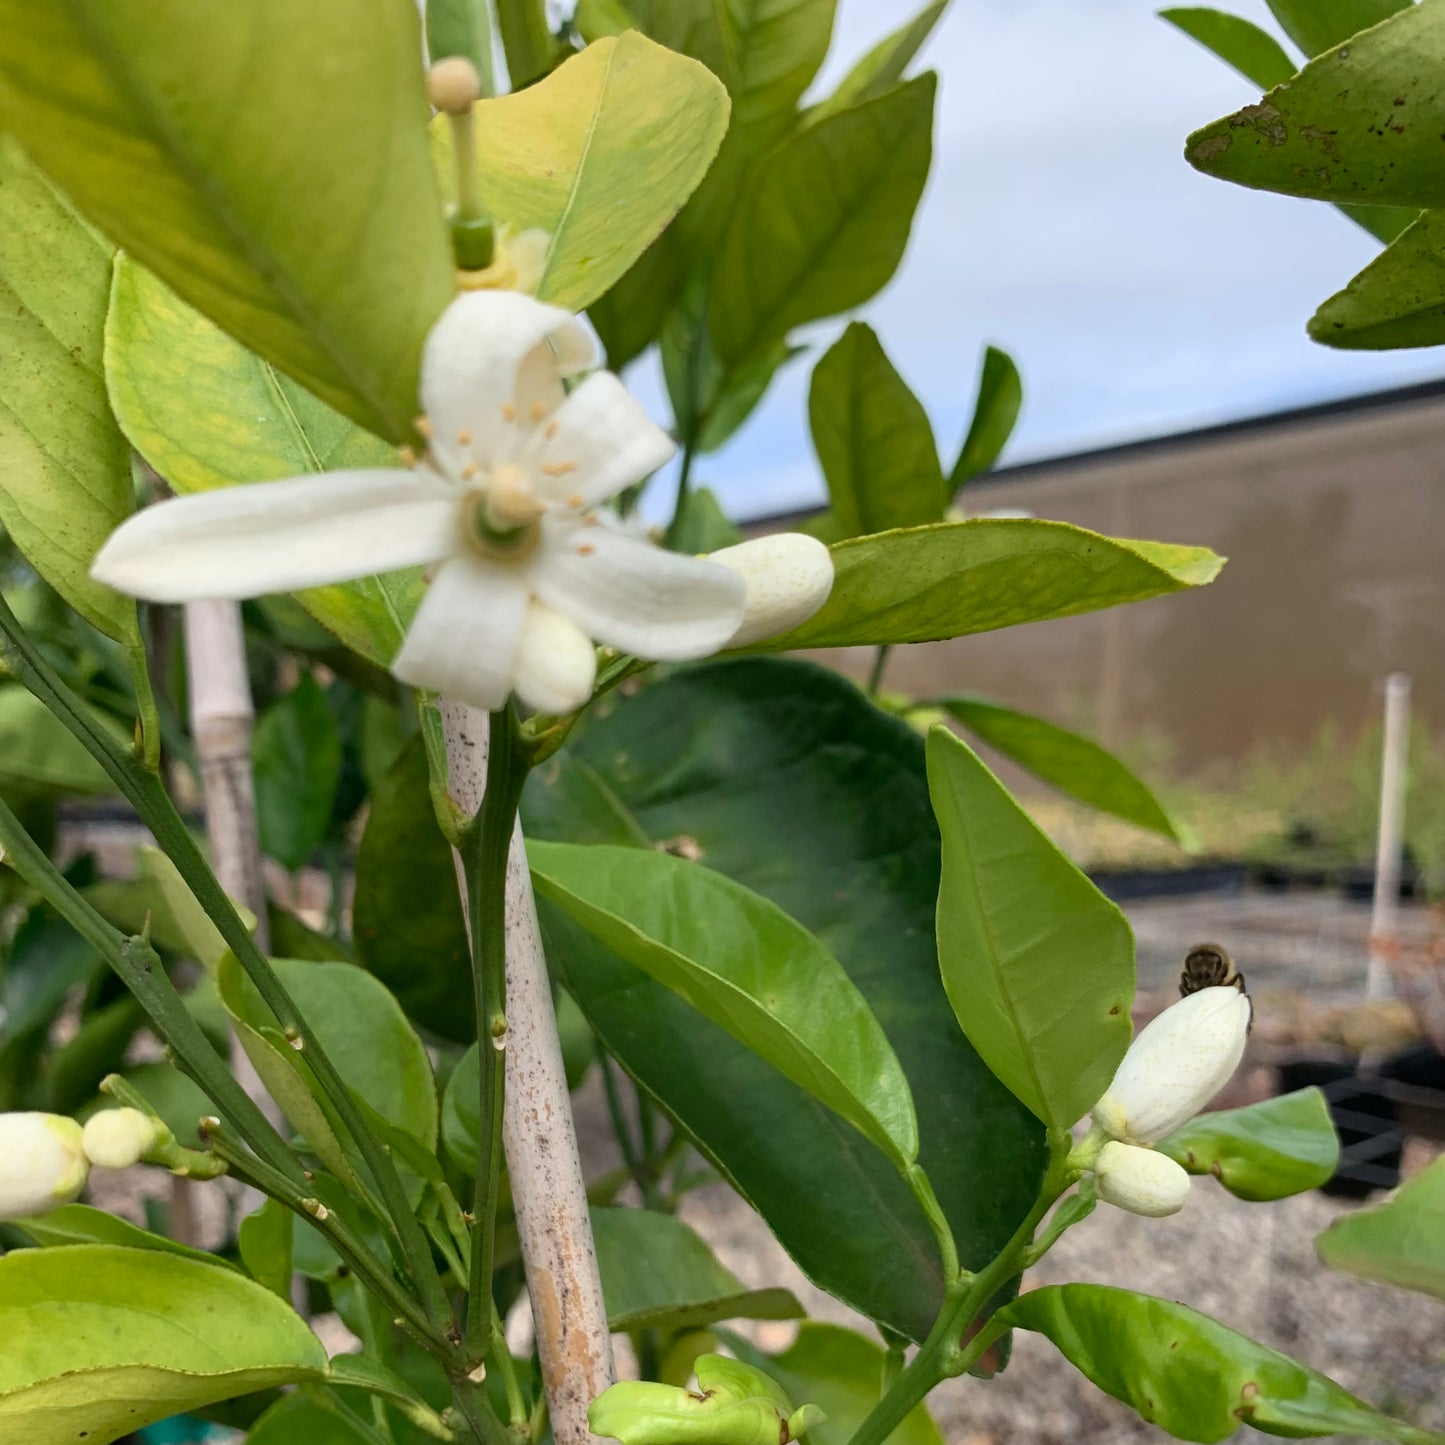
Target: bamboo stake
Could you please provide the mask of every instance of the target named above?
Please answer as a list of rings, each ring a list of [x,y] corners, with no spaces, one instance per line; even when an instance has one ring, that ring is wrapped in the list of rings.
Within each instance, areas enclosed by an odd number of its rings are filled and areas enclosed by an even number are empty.
[[[506,906],[507,966],[506,1090],[503,1137],[551,1422],[557,1445],[587,1445],[594,1440],[585,1418],[589,1402],[616,1379],[570,1099],[521,829],[517,823],[508,860]],[[446,734],[450,794],[469,815],[479,810],[485,785],[488,726],[487,714],[444,700],[440,706]]]
[[[1393,673],[1387,678],[1376,867],[1371,924],[1367,997],[1374,999],[1390,997],[1392,990],[1390,963],[1396,952],[1404,828],[1406,773],[1409,733],[1411,679],[1406,673]]]

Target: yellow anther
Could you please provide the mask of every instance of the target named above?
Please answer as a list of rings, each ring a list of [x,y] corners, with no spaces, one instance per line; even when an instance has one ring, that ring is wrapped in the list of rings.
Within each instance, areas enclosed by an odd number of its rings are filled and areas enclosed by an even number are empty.
[[[584,504],[584,499],[580,494],[574,493],[567,498],[567,505],[575,509],[580,509]]]
[[[560,430],[560,423],[554,419],[548,423],[544,434],[547,439],[554,439]]]
[[[504,421],[511,423],[515,421],[516,417],[516,407],[510,403],[504,403],[501,407],[501,413]]]
[[[420,436],[429,441],[433,438],[433,427],[428,417],[422,415],[415,418],[414,429]]]
[[[478,467],[472,463],[467,463],[461,469],[460,475],[465,480],[470,480],[478,474]]]
[[[414,468],[417,464],[418,458],[414,450],[408,446],[402,446],[399,450],[399,454],[403,465],[408,468]]]
[[[563,476],[577,470],[577,464],[570,462],[544,464],[540,470],[546,475],[553,477]]]
[[[596,548],[594,544],[588,543],[578,545],[577,554],[581,556],[590,556],[596,553]]]
[[[530,408],[530,417],[533,422],[540,422],[546,414],[546,408],[542,402],[538,401],[532,401]]]
[[[464,429],[457,433],[457,442],[459,446],[466,447],[471,445],[472,441],[472,435],[470,431]]]

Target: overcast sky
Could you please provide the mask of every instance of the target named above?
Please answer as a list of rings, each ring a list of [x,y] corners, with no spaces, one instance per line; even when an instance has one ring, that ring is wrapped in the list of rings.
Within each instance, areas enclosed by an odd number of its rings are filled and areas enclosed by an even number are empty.
[[[1445,375],[1445,352],[1354,353],[1329,351],[1308,341],[1303,328],[1314,307],[1377,254],[1377,243],[1328,206],[1244,190],[1198,175],[1181,158],[1187,132],[1258,97],[1244,80],[1156,16],[1149,0],[957,0],[918,63],[941,72],[934,168],[903,264],[890,286],[858,313],[878,330],[892,359],[926,403],[948,464],[966,426],[981,348],[990,341],[1012,352],[1024,375],[1026,407],[1005,461],[1049,457]],[[764,404],[724,451],[703,461],[700,476],[744,517],[808,504],[824,494],[805,425],[806,385],[817,350],[776,380]],[[922,0],[839,0],[839,22],[822,88],[828,88],[860,52],[915,11]],[[656,380],[639,364],[628,379],[663,412]],[[1265,0],[1231,0],[1229,8],[1269,25]],[[814,330],[820,349],[841,329],[841,321]]]

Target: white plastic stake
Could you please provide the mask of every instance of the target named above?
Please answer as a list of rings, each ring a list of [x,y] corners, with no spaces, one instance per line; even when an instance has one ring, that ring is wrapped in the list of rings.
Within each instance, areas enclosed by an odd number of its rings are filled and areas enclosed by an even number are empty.
[[[1390,674],[1385,686],[1385,714],[1379,819],[1366,997],[1374,999],[1389,997],[1393,992],[1389,964],[1396,952],[1404,827],[1410,709],[1411,679],[1406,673]]]

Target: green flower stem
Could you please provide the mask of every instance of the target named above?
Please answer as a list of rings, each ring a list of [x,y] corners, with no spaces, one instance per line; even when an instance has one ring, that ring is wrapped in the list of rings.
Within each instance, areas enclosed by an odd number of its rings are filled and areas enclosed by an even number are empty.
[[[156,699],[150,676],[146,652],[143,645],[126,648],[126,658],[134,689],[139,725],[139,737],[144,765],[152,772],[159,770],[162,739],[162,726]]]
[[[502,1377],[508,1405],[509,1426],[513,1434],[524,1438],[528,1432],[529,1414],[527,1403],[522,1392],[516,1366],[507,1343],[504,1325],[494,1299],[492,1303],[493,1327],[493,1347],[489,1357]]]
[[[1072,1179],[1067,1157],[1072,1140],[1065,1130],[1050,1133],[1050,1164],[1034,1205],[1009,1242],[988,1266],[976,1274],[963,1273],[948,1290],[943,1307],[925,1342],[853,1435],[848,1445],[882,1445],[915,1407],[944,1379],[961,1374],[973,1365],[1002,1332],[985,1322],[967,1344],[960,1342],[961,1332],[988,1304],[995,1294],[1021,1271],[1023,1257],[1040,1223]]]
[[[876,698],[880,689],[892,649],[890,644],[882,644],[877,648],[867,684],[867,692],[870,697]]]
[[[399,1323],[404,1323],[441,1362],[454,1368],[459,1362],[458,1352],[439,1327],[428,1318],[414,1299],[397,1284],[388,1266],[376,1258],[367,1245],[355,1235],[334,1210],[327,1210],[309,1193],[305,1177],[298,1183],[247,1153],[238,1142],[230,1138],[224,1126],[213,1126],[205,1131],[207,1142],[216,1156],[225,1161],[229,1174],[273,1198],[323,1234],[354,1273],[378,1299],[382,1300]]]
[[[158,776],[147,771],[81,704],[35,649],[5,601],[0,596],[0,656],[12,672],[85,745],[137,811],[216,927],[284,1031],[293,1031],[333,1108],[353,1137],[381,1193],[415,1285],[430,1318],[449,1322],[452,1313],[425,1233],[412,1212],[389,1149],[367,1127],[347,1087],[213,873]]]
[[[487,1445],[506,1445],[508,1434],[492,1407],[481,1382],[466,1374],[454,1374],[450,1378],[456,1409],[470,1427],[473,1436]]]
[[[673,513],[664,537],[664,545],[675,549],[680,538],[690,489],[692,471],[696,456],[698,426],[693,426],[684,440],[684,448],[677,481],[677,488]]]
[[[486,784],[480,813],[467,830],[461,850],[466,882],[478,1047],[480,1139],[472,1217],[471,1251],[465,1341],[470,1358],[480,1362],[487,1357],[493,1338],[492,1279],[495,1254],[495,1217],[500,1184],[506,1060],[506,875],[518,809],[530,763],[513,706],[490,716]]]
[[[202,1032],[166,973],[162,961],[146,939],[126,936],[104,919],[64,877],[24,829],[6,803],[0,800],[0,842],[6,861],[104,958],[139,1002],[157,1033],[165,1040],[180,1067],[233,1121],[249,1145],[277,1171],[296,1180],[303,1177],[301,1163],[251,1098],[242,1089]]]

